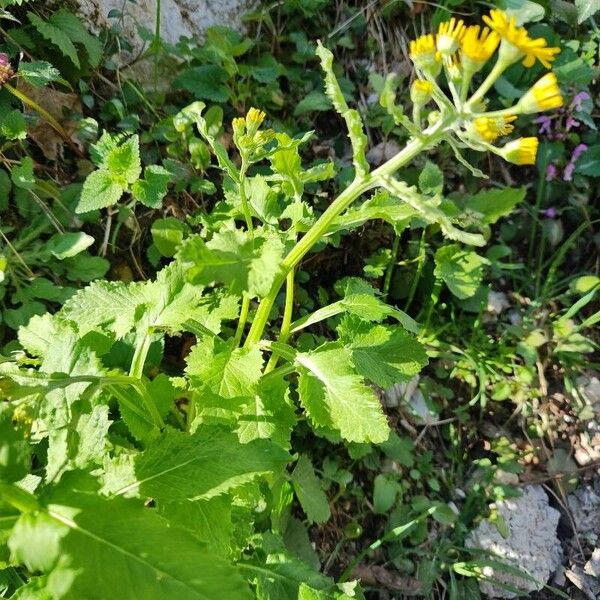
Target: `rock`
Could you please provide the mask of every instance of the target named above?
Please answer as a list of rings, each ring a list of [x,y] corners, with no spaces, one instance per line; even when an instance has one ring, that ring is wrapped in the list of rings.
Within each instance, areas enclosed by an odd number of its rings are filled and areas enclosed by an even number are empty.
[[[492,290],[488,292],[487,312],[492,314],[497,315],[501,314],[504,310],[510,307],[510,304],[505,293],[501,292],[497,292]]]
[[[254,0],[162,0],[161,9],[161,37],[165,42],[174,44],[183,36],[188,37],[201,36],[210,27],[216,25],[225,25],[239,31],[243,30],[242,17],[254,4]],[[107,18],[111,10],[123,11],[122,33],[132,46],[131,54],[135,56],[145,45],[138,32],[138,28],[142,27],[152,32],[155,30],[156,0],[138,0],[134,3],[121,0],[78,0],[80,13],[86,18],[92,29],[112,26],[116,20]]]
[[[505,584],[521,589],[523,593],[540,590],[561,564],[561,546],[556,532],[561,513],[549,506],[548,497],[541,486],[533,485],[524,489],[521,497],[504,500],[497,504],[498,515],[503,519],[507,527],[508,537],[504,538],[493,524],[485,520],[472,532],[467,540],[467,545],[472,548],[480,548],[492,553],[500,560],[527,573],[534,578],[536,582],[488,567],[484,567],[484,575],[495,579]],[[495,587],[483,579],[480,583],[481,591],[490,598],[514,598],[518,597],[515,593]]]
[[[391,408],[397,407],[401,401],[408,401],[417,388],[419,381],[419,376],[415,375],[411,380],[406,383],[399,383],[384,392],[383,397],[383,402],[386,407]]]
[[[579,537],[591,545],[596,546],[600,540],[600,480],[597,480],[595,485],[582,487],[567,496],[568,506],[575,524],[576,530]]]
[[[393,140],[384,140],[369,150],[366,155],[366,158],[370,165],[378,166],[395,156],[401,149],[398,143]]]

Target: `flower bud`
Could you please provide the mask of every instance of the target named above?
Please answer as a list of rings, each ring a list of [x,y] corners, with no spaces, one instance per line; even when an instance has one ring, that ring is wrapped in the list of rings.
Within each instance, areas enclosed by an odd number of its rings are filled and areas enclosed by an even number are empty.
[[[417,79],[411,84],[410,97],[414,105],[421,107],[425,105],[432,98],[433,86],[429,81]]]
[[[524,137],[510,142],[501,149],[500,154],[506,161],[519,165],[531,165],[535,164],[538,146],[538,137]]]
[[[530,114],[554,109],[563,106],[563,99],[557,81],[556,74],[549,72],[536,82],[520,100],[517,105],[517,109],[524,114]]]

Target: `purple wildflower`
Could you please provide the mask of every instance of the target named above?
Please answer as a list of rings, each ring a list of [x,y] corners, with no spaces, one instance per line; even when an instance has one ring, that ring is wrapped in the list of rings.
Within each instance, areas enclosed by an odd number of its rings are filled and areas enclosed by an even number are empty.
[[[543,115],[535,119],[536,123],[540,124],[539,133],[542,134],[546,134],[551,135],[552,131],[552,119],[547,116]]]
[[[571,103],[571,107],[578,111],[582,110],[582,103],[585,101],[590,100],[590,95],[586,91],[582,91],[574,96]]]
[[[555,219],[558,215],[558,214],[557,210],[553,207],[549,208],[541,211],[541,214],[547,218],[551,219]]]
[[[0,87],[8,81],[14,74],[8,55],[4,53],[0,53]]]
[[[547,165],[546,172],[546,181],[551,181],[556,178],[557,174],[557,169],[555,165],[551,163]]]
[[[575,128],[579,127],[580,123],[580,122],[575,119],[570,115],[569,115],[566,120],[565,127],[567,131],[572,130],[570,129]]]
[[[579,144],[574,149],[569,161],[564,170],[563,177],[564,181],[571,181],[573,176],[576,161],[589,147],[585,144]]]

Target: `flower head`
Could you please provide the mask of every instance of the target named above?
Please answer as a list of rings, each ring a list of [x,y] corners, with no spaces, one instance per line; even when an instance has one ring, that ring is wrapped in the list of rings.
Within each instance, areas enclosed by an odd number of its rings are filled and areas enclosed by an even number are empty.
[[[437,49],[433,34],[425,34],[410,42],[410,57],[416,67],[434,76],[438,75],[441,69],[441,54]]]
[[[511,133],[514,129],[512,122],[518,117],[514,116],[488,117],[484,116],[473,119],[473,129],[480,138],[488,142],[492,142],[499,137]]]
[[[14,74],[8,55],[4,53],[0,53],[0,87],[10,79]]]
[[[506,144],[501,150],[500,153],[503,158],[509,162],[519,165],[531,165],[535,164],[538,146],[538,137],[527,137],[525,138],[519,138]]]
[[[453,17],[448,21],[444,22],[439,25],[438,31],[436,39],[437,45],[437,49],[443,56],[450,56],[458,50],[460,42],[466,31],[466,27],[463,21]]]
[[[474,25],[467,28],[461,40],[460,47],[460,54],[461,62],[465,70],[473,73],[479,71],[491,57],[495,51],[500,41],[500,36],[486,27],[482,28],[478,25]]]
[[[522,113],[529,114],[555,109],[563,105],[563,100],[557,81],[556,74],[549,72],[536,82],[521,99],[517,105],[517,107]]]
[[[433,87],[432,83],[426,80],[417,79],[412,82],[410,93],[411,101],[416,105],[422,106],[426,104],[432,97]]]
[[[525,28],[516,26],[516,19],[513,15],[510,19],[502,10],[492,9],[489,16],[483,16],[484,22],[493,30],[502,37],[499,60],[504,60],[509,64],[523,58],[523,66],[532,67],[537,59],[545,68],[550,68],[556,54],[560,52],[560,48],[552,47],[547,47],[547,41],[543,38],[532,39]]]

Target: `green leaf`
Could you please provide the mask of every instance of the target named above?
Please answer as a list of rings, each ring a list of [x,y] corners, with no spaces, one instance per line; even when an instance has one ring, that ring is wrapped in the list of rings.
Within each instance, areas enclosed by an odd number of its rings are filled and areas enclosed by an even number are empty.
[[[60,72],[56,68],[46,61],[34,61],[30,62],[20,62],[19,67],[18,74],[27,82],[35,87],[41,87],[46,85],[51,82],[58,81],[62,79]]]
[[[23,158],[18,166],[14,166],[11,170],[11,180],[16,187],[29,190],[33,189],[36,180],[33,171],[33,161],[29,156]]]
[[[0,117],[0,134],[10,140],[25,139],[27,136],[27,128],[25,120],[22,113],[17,110],[12,110]]]
[[[327,497],[321,487],[320,482],[316,475],[312,464],[309,458],[305,455],[301,455],[291,475],[291,481],[299,501],[308,519],[312,523],[323,523],[329,520],[331,514]]]
[[[46,249],[54,256],[60,260],[78,255],[94,243],[95,239],[91,236],[82,232],[67,232],[69,233],[56,234],[47,242]]]
[[[187,363],[186,371],[192,384],[196,383],[199,387],[206,386],[223,398],[233,398],[241,396],[252,396],[256,385],[262,375],[263,357],[257,345],[252,348],[234,348],[232,342],[223,342],[217,338],[206,336],[192,348],[192,350],[186,359]]]
[[[153,498],[158,502],[170,502],[186,500],[209,499],[227,492],[260,476],[282,472],[290,458],[287,452],[266,440],[256,440],[244,445],[240,444],[235,434],[207,427],[202,427],[193,435],[173,430],[169,430],[148,446],[146,450],[135,459],[135,479],[116,492],[121,494],[139,491],[140,496]]]
[[[64,31],[55,25],[49,22],[44,20],[36,14],[28,11],[27,15],[30,22],[41,35],[57,47],[65,57],[69,58],[76,68],[80,68],[80,64],[78,56],[77,50],[70,38]]]
[[[171,180],[171,174],[163,167],[156,165],[152,165],[144,168],[144,178],[133,183],[131,190],[134,198],[150,208],[154,208],[159,209],[162,205],[162,201],[167,192],[168,185]]]
[[[190,67],[184,70],[177,76],[173,82],[173,86],[177,89],[184,89],[188,91],[196,98],[209,100],[213,102],[228,102],[230,94],[227,84],[228,76],[227,72],[222,68],[214,64],[209,64],[200,66]]]
[[[167,217],[167,218],[155,220],[151,226],[151,230],[153,242],[162,256],[171,257],[175,255],[177,249],[183,240],[185,235],[189,232],[189,228],[187,224],[180,220],[173,217]]]
[[[525,187],[517,188],[505,187],[507,188],[484,190],[459,202],[463,209],[474,213],[475,218],[485,225],[491,225],[495,223],[502,217],[509,215],[519,203],[524,200],[526,193]]]
[[[107,598],[130,598],[188,600],[251,600],[250,591],[234,567],[216,557],[208,547],[184,530],[171,526],[152,509],[144,507],[139,501],[120,498],[104,498],[94,493],[74,491],[62,486],[51,494],[47,508],[23,515],[15,527],[9,542],[14,560],[27,564],[31,570],[42,570],[48,574],[48,588],[53,598],[69,600],[98,597]]]
[[[29,471],[31,464],[31,452],[29,444],[25,439],[23,433],[19,433],[13,425],[13,410],[7,403],[3,402],[0,406],[0,479],[9,482],[17,481],[23,478]]]
[[[443,280],[454,295],[461,299],[469,298],[475,294],[481,282],[483,274],[483,266],[489,262],[474,252],[462,249],[459,245],[452,244],[440,247],[435,255],[435,276]]]
[[[325,94],[316,90],[314,90],[297,103],[294,109],[294,116],[298,117],[308,113],[327,111],[331,109],[331,103]]]
[[[384,474],[379,474],[374,478],[373,501],[374,512],[378,514],[386,514],[394,505],[400,488],[396,479],[391,476]]]
[[[301,402],[315,426],[338,430],[342,437],[348,441],[381,443],[386,440],[389,434],[389,428],[379,400],[371,389],[364,384],[363,380],[352,367],[351,350],[334,343],[323,344],[317,351],[296,354],[296,363],[300,376],[298,389]]]
[[[343,334],[341,338],[352,351],[352,360],[358,372],[364,377],[384,389],[389,389],[397,383],[409,381],[415,375],[429,362],[424,347],[415,339],[398,326],[375,325],[360,321],[356,318],[347,318],[342,324]]]
[[[265,229],[256,229],[254,233],[224,229],[214,235],[208,243],[198,236],[190,237],[182,246],[178,253],[178,257],[185,264],[191,281],[207,285],[217,281],[225,284],[233,294],[240,295],[244,292],[253,297],[261,297],[267,294],[279,269],[280,262],[283,256],[284,246],[278,234]]]
[[[591,17],[599,11],[600,11],[600,0],[575,0],[575,5],[577,9],[578,21],[579,24],[584,23],[582,22]]]
[[[108,171],[104,169],[100,169],[91,173],[85,180],[82,191],[81,198],[76,208],[76,213],[83,213],[102,208],[114,205],[119,201],[125,190],[122,184],[115,182]]]
[[[600,143],[589,147],[579,158],[576,163],[575,172],[584,175],[594,177],[600,177]]]
[[[422,171],[420,172],[418,180],[420,192],[429,195],[435,195],[442,192],[444,180],[443,174],[440,168],[435,164],[430,161],[427,161]]]
[[[102,44],[99,38],[90,34],[77,16],[71,12],[63,8],[53,13],[50,18],[50,22],[67,35],[72,42],[81,44],[85,49],[88,55],[90,65],[95,68],[99,65],[102,57]]]
[[[128,184],[132,184],[137,181],[141,174],[141,163],[139,149],[139,136],[133,135],[116,148],[114,148],[108,152],[104,165],[110,174],[114,181],[118,183],[124,187]]]

